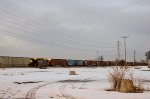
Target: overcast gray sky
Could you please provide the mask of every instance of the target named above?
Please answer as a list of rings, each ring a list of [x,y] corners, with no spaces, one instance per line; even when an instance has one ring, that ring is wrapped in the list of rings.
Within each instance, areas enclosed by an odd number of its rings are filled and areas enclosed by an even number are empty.
[[[127,57],[128,61],[133,61],[133,51],[136,50],[136,60],[146,59],[144,55],[146,51],[150,50],[150,45],[149,47],[150,39],[150,0],[0,0],[0,49],[0,55],[15,56],[45,57],[50,58],[89,59],[93,59],[96,58],[96,51],[99,51],[99,55],[103,55],[106,60],[115,60],[117,57],[117,41],[121,41],[120,51],[121,49],[121,57],[124,58],[124,49],[123,40],[120,36],[130,36],[126,39],[127,47]]]

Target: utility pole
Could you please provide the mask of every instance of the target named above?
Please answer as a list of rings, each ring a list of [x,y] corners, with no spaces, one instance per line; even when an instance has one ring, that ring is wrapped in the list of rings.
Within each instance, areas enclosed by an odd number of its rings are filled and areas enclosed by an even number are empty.
[[[120,60],[120,41],[117,41],[118,51],[118,60]]]
[[[122,37],[124,41],[124,45],[125,55],[125,66],[126,64],[126,55],[127,57],[126,53],[127,55],[126,48],[126,38],[128,38],[128,36],[122,36],[121,39]]]
[[[99,51],[96,51],[97,56],[97,60],[99,60]]]
[[[136,61],[135,57],[137,57],[135,55],[136,53],[134,49],[134,66]]]

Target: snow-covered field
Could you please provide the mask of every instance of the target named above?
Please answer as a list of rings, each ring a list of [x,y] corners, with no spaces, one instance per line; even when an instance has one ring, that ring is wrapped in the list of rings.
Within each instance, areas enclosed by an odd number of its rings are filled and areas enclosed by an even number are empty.
[[[18,98],[43,99],[150,99],[150,92],[148,91],[143,92],[145,93],[123,93],[106,91],[104,90],[110,87],[107,78],[110,67],[104,68],[98,67],[100,68],[71,68],[71,70],[75,70],[78,75],[68,75],[70,69],[68,68],[50,68],[46,69],[30,68],[6,68],[4,69],[0,68],[0,99],[3,98]],[[149,69],[146,67],[142,67],[141,69],[137,69],[131,68],[134,72],[134,74],[136,78],[140,78],[145,80],[145,82],[143,82],[146,87],[150,87],[150,71],[146,71]]]

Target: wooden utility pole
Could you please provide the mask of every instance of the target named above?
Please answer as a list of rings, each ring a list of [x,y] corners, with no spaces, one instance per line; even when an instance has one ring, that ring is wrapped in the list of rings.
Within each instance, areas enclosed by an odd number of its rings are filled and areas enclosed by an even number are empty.
[[[134,64],[135,66],[136,58],[135,53],[136,55],[135,49],[134,52]]]
[[[97,60],[99,60],[99,51],[96,51],[97,55]]]
[[[117,45],[118,49],[117,47],[118,53],[118,60],[120,60],[120,41],[117,41]]]
[[[124,42],[125,55],[125,66],[126,64],[126,55],[127,57],[126,53],[127,55],[126,48],[126,38],[128,38],[128,36],[124,36],[120,37],[123,38]]]

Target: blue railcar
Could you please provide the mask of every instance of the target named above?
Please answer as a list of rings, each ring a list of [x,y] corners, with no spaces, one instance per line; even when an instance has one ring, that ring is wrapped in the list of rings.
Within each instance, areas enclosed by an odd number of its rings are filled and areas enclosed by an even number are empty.
[[[83,66],[84,65],[84,61],[82,60],[78,60],[78,66]]]
[[[78,66],[79,62],[78,64],[78,60],[74,60],[74,66]]]
[[[67,65],[70,66],[83,66],[83,60],[67,60]]]
[[[74,60],[67,60],[67,65],[70,66],[74,66]]]

